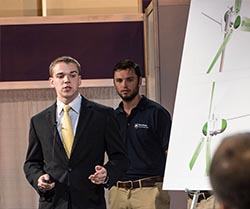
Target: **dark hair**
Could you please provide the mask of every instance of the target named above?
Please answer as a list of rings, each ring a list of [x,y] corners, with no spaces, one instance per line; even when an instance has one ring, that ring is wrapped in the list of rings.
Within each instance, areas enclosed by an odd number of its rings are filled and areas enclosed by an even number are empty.
[[[69,56],[62,56],[57,58],[53,61],[52,61],[49,67],[49,75],[52,76],[53,72],[53,70],[56,64],[62,62],[63,62],[67,64],[72,63],[76,65],[78,70],[79,76],[81,73],[81,66],[79,62],[75,59]]]
[[[133,61],[129,59],[124,59],[120,61],[114,66],[113,75],[114,77],[114,74],[116,71],[129,69],[134,71],[135,73],[138,77],[138,78],[141,77],[141,71],[139,65],[137,64]]]
[[[250,133],[241,133],[226,137],[219,146],[216,151],[214,155],[211,163],[210,172],[210,181],[215,194],[218,200],[222,202],[227,208],[248,209],[250,208]]]

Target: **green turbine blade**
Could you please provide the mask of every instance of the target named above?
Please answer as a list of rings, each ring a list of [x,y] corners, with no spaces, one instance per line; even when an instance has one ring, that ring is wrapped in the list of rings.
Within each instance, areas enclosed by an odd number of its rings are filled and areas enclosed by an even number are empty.
[[[204,144],[204,142],[205,138],[203,137],[202,136],[201,140],[198,145],[190,161],[189,166],[189,167],[191,171],[199,155]]]
[[[215,85],[215,81],[213,81],[212,86],[211,94],[210,101],[209,109],[208,120],[209,121],[211,117],[212,108],[214,93]]]
[[[242,17],[241,23],[240,30],[248,32],[250,32],[250,18],[244,17]]]
[[[237,15],[239,13],[241,8],[242,0],[235,0],[235,6],[234,4],[235,12]]]
[[[223,42],[221,46],[215,56],[207,71],[207,74],[210,73],[215,64],[222,52],[226,46],[226,45],[228,42],[232,34],[233,30],[232,28],[231,28],[225,37]]]

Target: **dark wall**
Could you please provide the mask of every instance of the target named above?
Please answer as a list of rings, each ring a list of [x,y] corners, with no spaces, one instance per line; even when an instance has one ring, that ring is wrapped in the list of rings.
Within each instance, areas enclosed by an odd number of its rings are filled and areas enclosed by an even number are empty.
[[[161,97],[161,104],[164,105],[173,115],[175,99],[180,68],[184,41],[189,11],[189,5],[184,4],[182,5],[165,5],[159,6],[158,10],[159,14],[159,25],[160,59],[160,81]]]
[[[68,24],[23,25],[14,25],[0,26],[0,81],[16,81],[39,80],[48,80],[48,66],[52,60],[59,56],[66,55],[72,56],[80,62],[83,70],[82,74],[82,78],[87,79],[91,79],[112,78],[112,73],[113,67],[120,59],[127,58],[132,59],[141,66],[144,74],[144,57],[143,22],[117,22],[113,23],[90,23]]]

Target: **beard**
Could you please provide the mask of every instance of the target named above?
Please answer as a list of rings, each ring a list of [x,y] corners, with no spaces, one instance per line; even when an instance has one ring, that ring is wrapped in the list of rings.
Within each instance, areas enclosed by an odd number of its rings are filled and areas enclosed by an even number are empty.
[[[137,87],[132,91],[130,95],[125,95],[125,96],[118,92],[118,94],[122,99],[123,101],[130,102],[131,101],[138,95],[139,91],[139,85],[137,85]]]

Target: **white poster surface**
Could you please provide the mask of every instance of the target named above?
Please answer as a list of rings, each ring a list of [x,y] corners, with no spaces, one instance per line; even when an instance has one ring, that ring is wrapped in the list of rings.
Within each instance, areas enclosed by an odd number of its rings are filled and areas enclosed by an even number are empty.
[[[215,150],[221,141],[225,136],[238,132],[250,131],[250,30],[250,0],[192,0],[190,8],[183,53],[173,117],[173,121],[166,167],[163,188],[169,190],[211,190],[208,176],[210,163],[212,157]]]

